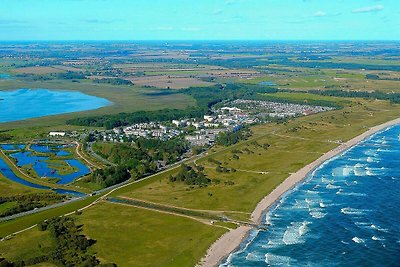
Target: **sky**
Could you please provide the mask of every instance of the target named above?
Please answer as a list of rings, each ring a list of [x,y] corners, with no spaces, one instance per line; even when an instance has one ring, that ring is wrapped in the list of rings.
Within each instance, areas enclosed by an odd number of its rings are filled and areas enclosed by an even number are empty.
[[[0,40],[400,40],[400,0],[395,0],[0,0]]]

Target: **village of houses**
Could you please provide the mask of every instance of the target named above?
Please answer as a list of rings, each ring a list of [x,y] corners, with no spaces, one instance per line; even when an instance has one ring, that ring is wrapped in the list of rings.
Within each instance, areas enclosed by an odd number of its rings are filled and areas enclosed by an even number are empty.
[[[115,142],[132,142],[137,138],[157,138],[161,140],[167,140],[179,136],[184,136],[184,139],[192,146],[210,146],[214,144],[218,135],[222,132],[232,132],[237,131],[246,125],[251,125],[276,119],[282,119],[313,114],[335,109],[331,107],[316,106],[299,104],[254,100],[237,99],[233,101],[225,102],[218,108],[211,108],[211,114],[205,116],[201,119],[192,118],[179,120],[174,120],[167,122],[157,122],[139,123],[109,130],[90,132],[98,141]],[[62,137],[66,135],[70,137],[76,137],[76,133],[54,132],[50,132],[51,136]]]

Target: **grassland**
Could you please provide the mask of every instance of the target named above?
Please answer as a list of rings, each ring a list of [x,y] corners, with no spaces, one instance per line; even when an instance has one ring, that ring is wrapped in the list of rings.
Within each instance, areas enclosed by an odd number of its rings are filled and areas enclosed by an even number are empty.
[[[0,196],[4,197],[19,194],[27,194],[31,193],[44,192],[43,190],[36,189],[21,185],[21,184],[12,181],[6,178],[0,173]]]
[[[336,89],[349,90],[374,91],[395,92],[399,92],[400,85],[400,81],[392,80],[372,80],[366,79],[366,74],[374,74],[389,78],[398,78],[398,73],[391,71],[357,70],[323,69],[297,68],[291,68],[283,66],[269,66],[267,68],[269,73],[264,76],[248,79],[237,79],[236,81],[246,83],[257,84],[264,81],[269,81],[275,83],[280,89],[301,90],[313,90],[317,89],[322,90]],[[264,68],[260,67],[261,71]]]
[[[36,227],[25,232],[24,235],[18,235],[10,239],[0,242],[0,256],[9,259],[7,260],[15,261],[28,258],[32,258],[38,256],[46,255],[46,251],[48,247],[54,246],[53,240],[51,239],[50,234],[46,231],[39,231]]]
[[[54,208],[37,213],[14,219],[10,221],[0,222],[0,237],[4,237],[14,233],[32,226],[47,219],[58,216],[61,216],[65,214],[73,212],[82,208],[88,205],[100,197],[98,196],[91,196],[93,197],[88,197],[83,200],[70,203],[66,205],[60,207]]]
[[[197,263],[198,259],[204,255],[209,245],[227,230],[207,225],[191,219],[117,204],[101,203],[85,211],[82,215],[78,217],[80,222],[84,225],[84,233],[98,242],[92,248],[97,252],[96,256],[106,262],[116,262],[118,266],[193,266]]]

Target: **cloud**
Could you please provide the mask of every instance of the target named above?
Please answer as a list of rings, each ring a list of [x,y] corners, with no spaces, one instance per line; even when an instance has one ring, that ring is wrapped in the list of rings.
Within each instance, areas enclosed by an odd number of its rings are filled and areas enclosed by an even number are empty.
[[[361,7],[363,8],[354,9],[353,8],[352,13],[362,13],[377,12],[381,11],[385,8],[384,7],[383,5],[374,5],[376,6]]]
[[[322,11],[316,11],[318,12],[314,13],[314,17],[324,17],[328,14],[326,12]]]
[[[228,5],[234,5],[236,2],[236,0],[225,0],[225,4]]]

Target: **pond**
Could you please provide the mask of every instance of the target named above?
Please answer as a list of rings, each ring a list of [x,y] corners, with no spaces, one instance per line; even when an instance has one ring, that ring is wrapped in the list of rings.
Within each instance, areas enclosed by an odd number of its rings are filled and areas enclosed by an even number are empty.
[[[1,157],[0,159],[0,173],[6,178],[23,185],[34,188],[39,189],[45,189],[49,190],[52,188],[45,186],[29,182],[17,176],[6,163]],[[59,194],[66,194],[75,196],[80,197],[85,196],[82,193],[70,190],[60,189],[54,189],[53,191]]]
[[[98,109],[112,104],[111,102],[105,99],[89,95],[75,91],[66,91],[43,89],[18,89],[20,90],[8,91],[0,91],[0,123],[9,122],[46,116]],[[21,107],[25,107],[22,110]]]
[[[69,174],[61,175],[59,171],[54,168],[50,167],[48,161],[50,157],[44,156],[38,156],[34,155],[29,151],[25,152],[19,152],[9,155],[17,160],[17,166],[22,167],[27,165],[31,165],[33,170],[36,172],[39,177],[43,177],[57,179],[61,179],[56,183],[61,184],[67,184],[72,182],[76,179],[90,173],[89,168],[76,159],[67,159],[63,161],[75,170],[75,171]],[[52,163],[54,165],[60,165]]]

